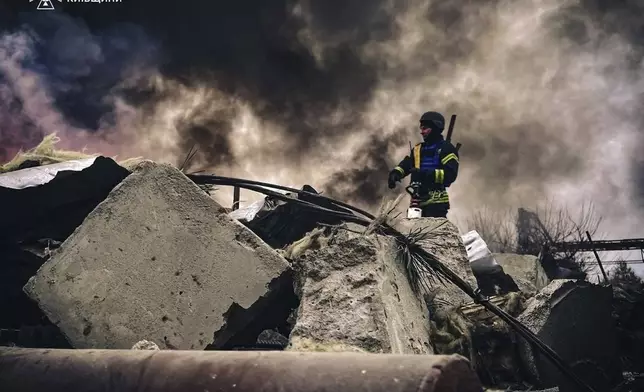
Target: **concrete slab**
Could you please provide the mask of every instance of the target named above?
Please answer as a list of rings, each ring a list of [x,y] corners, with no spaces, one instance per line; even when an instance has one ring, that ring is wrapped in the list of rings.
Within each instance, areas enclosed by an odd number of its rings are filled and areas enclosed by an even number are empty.
[[[261,297],[267,295],[269,285],[288,269],[289,263],[243,225],[227,216],[226,210],[211,199],[195,184],[173,167],[144,162],[108,195],[107,199],[98,205],[52,257],[25,286],[24,291],[36,301],[51,321],[57,324],[75,348],[129,349],[142,338],[151,341],[163,349],[202,349],[212,342],[216,331],[220,344],[224,343],[226,320],[224,315],[234,305],[248,310]]]
[[[395,260],[393,239],[355,233],[340,229],[336,234],[326,237],[318,237],[316,241],[307,242],[310,249],[303,252],[294,262],[297,277],[296,292],[300,297],[300,306],[297,312],[297,320],[290,337],[290,351],[361,351],[377,353],[416,354],[432,354],[429,342],[429,325],[425,303],[412,292],[403,269]]]
[[[555,280],[527,302],[525,311],[517,318],[567,362],[580,377],[597,391],[609,391],[621,377],[620,364],[617,350],[615,325],[611,316],[612,306],[612,291],[610,287],[593,284],[585,281],[567,280]],[[565,376],[537,351],[532,350],[525,340],[520,339],[520,350],[526,370],[531,376],[531,381],[543,387],[559,387],[562,392],[578,390]]]
[[[544,288],[549,282],[545,271],[539,262],[538,257],[530,255],[523,255],[507,253],[494,253],[494,258],[503,268],[504,272],[510,275],[517,284],[520,290],[528,294],[532,294]]]

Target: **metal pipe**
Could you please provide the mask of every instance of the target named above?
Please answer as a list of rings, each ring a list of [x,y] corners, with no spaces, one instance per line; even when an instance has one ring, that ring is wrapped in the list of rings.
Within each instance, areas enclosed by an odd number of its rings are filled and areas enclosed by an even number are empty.
[[[13,348],[0,348],[0,390],[4,392],[80,392],[87,391],[116,392],[202,392],[206,391],[317,392],[408,392],[481,392],[482,388],[478,378],[464,357],[457,355],[406,355],[384,354],[294,352],[176,351],[100,350],[56,350]]]
[[[236,186],[233,189],[233,200],[232,209],[233,211],[239,209],[240,197],[240,187]]]
[[[604,281],[607,285],[609,282],[609,280],[604,268],[601,260],[594,246],[594,244],[589,231],[586,231],[586,233],[589,243],[599,266],[604,279]]]
[[[586,241],[579,241],[559,242],[552,244],[552,249],[559,252],[570,251],[592,251],[593,249],[597,251],[615,251],[636,250],[640,250],[644,249],[644,238],[630,238],[632,239],[610,240],[593,240],[592,244]]]

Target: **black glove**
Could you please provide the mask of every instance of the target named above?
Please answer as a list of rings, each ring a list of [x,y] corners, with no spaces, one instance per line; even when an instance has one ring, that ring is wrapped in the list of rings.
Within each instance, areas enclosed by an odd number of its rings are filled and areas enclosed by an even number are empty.
[[[394,189],[396,185],[396,181],[397,182],[401,181],[403,176],[401,172],[395,169],[389,173],[388,181],[388,185],[390,189]]]

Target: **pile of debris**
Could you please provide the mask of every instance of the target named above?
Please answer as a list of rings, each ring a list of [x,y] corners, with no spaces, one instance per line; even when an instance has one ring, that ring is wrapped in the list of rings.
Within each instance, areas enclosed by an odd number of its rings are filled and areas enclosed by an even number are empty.
[[[322,207],[334,214],[313,213],[279,198],[269,197],[244,209],[232,211],[219,205],[190,178],[172,166],[143,161],[126,167],[102,156],[19,169],[0,175],[0,203],[13,206],[0,224],[1,294],[12,301],[3,302],[0,344],[33,347],[116,349],[338,351],[405,354],[459,354],[468,358],[484,384],[501,388],[560,387],[562,391],[571,390],[561,373],[494,315],[449,282],[437,282],[424,296],[418,293],[403,262],[399,242],[375,228],[345,222],[351,211],[331,204]],[[461,238],[456,227],[446,220],[429,218],[391,222],[401,232],[425,231],[427,235],[417,243],[470,284],[493,296],[490,300],[520,320],[577,370],[580,377],[600,392],[621,382],[611,315],[611,289],[574,280],[548,282],[536,258],[513,255],[490,255],[475,236]],[[307,185],[303,192],[285,196],[308,203],[316,192]],[[29,330],[39,330],[38,338],[22,335]]]

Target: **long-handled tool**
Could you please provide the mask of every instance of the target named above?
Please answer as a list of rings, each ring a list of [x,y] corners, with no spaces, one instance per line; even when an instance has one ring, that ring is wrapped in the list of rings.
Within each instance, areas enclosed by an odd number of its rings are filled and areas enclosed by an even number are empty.
[[[453,133],[454,128],[457,115],[456,114],[452,114],[450,119],[450,123],[449,123],[447,135],[445,140],[449,142],[451,142],[451,140]]]
[[[456,114],[453,114],[450,119],[450,122],[448,128],[448,132],[446,137],[446,141],[451,142],[451,140],[453,133],[454,128],[456,119]],[[461,143],[457,143],[455,147],[457,152],[459,151],[462,145]]]

